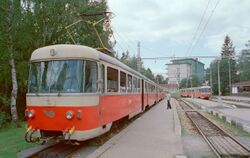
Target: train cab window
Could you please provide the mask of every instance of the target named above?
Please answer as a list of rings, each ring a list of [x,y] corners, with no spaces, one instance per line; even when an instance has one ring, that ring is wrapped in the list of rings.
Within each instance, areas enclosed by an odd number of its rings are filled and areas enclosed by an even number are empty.
[[[135,77],[133,77],[133,92],[136,92],[137,90],[137,78]]]
[[[97,73],[98,75],[97,68],[97,63],[92,61],[86,61],[85,64],[84,74],[85,78],[84,85],[84,92],[88,93],[92,93],[97,91]]]
[[[128,75],[128,79],[127,86],[128,87],[127,90],[128,92],[132,92],[132,76],[130,75]]]
[[[110,67],[107,67],[107,92],[118,92],[118,70]]]
[[[126,83],[127,83],[126,80],[126,73],[125,73],[121,71],[120,74],[120,92],[124,92],[122,93],[126,92],[126,86],[127,88]]]
[[[33,63],[31,65],[30,75],[29,82],[30,80],[29,87],[29,92],[32,93],[80,93],[85,92],[89,93],[97,91],[97,82],[98,70],[97,63],[93,61],[83,60],[61,60],[59,61],[45,61]]]
[[[207,88],[207,92],[211,92],[211,89],[209,88]]]

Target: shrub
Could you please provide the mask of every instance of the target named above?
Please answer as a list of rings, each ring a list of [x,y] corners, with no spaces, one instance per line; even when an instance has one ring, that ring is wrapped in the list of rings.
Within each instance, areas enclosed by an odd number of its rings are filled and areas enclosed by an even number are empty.
[[[10,119],[9,115],[5,112],[4,111],[0,111],[0,128],[2,128],[5,123]]]
[[[9,110],[9,104],[10,102],[8,98],[4,96],[0,96],[0,128],[2,128],[4,124],[8,122],[10,120],[10,116],[8,112]]]

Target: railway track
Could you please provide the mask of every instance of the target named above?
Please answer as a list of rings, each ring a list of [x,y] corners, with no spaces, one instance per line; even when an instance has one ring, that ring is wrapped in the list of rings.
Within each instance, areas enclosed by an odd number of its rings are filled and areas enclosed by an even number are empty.
[[[35,152],[26,157],[27,158],[68,158],[78,150],[83,147],[84,147],[84,144],[78,145],[73,145],[62,143],[58,143],[42,150]]]
[[[198,111],[195,111],[189,103],[182,100],[180,104],[183,110],[187,110],[185,112],[188,117],[192,122],[196,128],[203,137],[218,158],[227,157],[248,158],[249,158],[250,154],[249,149],[248,149],[234,138],[234,137],[227,133],[222,129],[216,125]]]

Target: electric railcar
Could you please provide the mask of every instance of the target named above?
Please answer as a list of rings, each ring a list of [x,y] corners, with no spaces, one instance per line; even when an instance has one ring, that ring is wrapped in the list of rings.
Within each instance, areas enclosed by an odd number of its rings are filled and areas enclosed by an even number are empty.
[[[94,49],[86,46],[72,45],[52,45],[35,50],[31,55],[31,59],[28,88],[28,92],[26,95],[27,104],[25,114],[28,123],[28,127],[25,139],[30,142],[35,142],[39,140],[44,140],[48,138],[56,137],[65,140],[71,140],[82,141],[96,137],[110,130],[113,122],[122,118],[127,117],[131,118],[136,115],[142,112],[147,108],[164,98],[163,89],[158,85],[141,74],[125,65],[116,59]]]
[[[208,98],[212,96],[210,95],[212,95],[210,86],[200,86],[202,87],[197,87],[182,89],[180,89],[180,93],[181,97],[193,97],[205,99],[210,99]]]

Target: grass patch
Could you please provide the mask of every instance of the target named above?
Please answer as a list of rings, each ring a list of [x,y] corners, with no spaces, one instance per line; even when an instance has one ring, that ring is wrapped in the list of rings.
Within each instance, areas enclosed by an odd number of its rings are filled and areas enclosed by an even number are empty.
[[[15,158],[17,157],[17,153],[24,149],[26,149],[30,147],[34,146],[37,144],[28,143],[24,140],[24,136],[26,131],[25,126],[26,128],[26,122],[21,122],[21,128],[18,128],[11,124],[8,125],[3,128],[0,129],[0,158]]]
[[[213,122],[217,124],[215,125],[218,125],[223,129],[231,134],[231,135],[245,137],[250,137],[250,133],[249,133],[245,131],[241,128],[237,127],[233,125],[232,125],[224,120],[218,117],[213,115],[214,114],[208,113],[207,112],[207,116],[213,121],[215,121]]]
[[[180,92],[178,90],[177,92],[171,93],[171,95],[172,97],[177,99],[182,98],[180,96]]]

